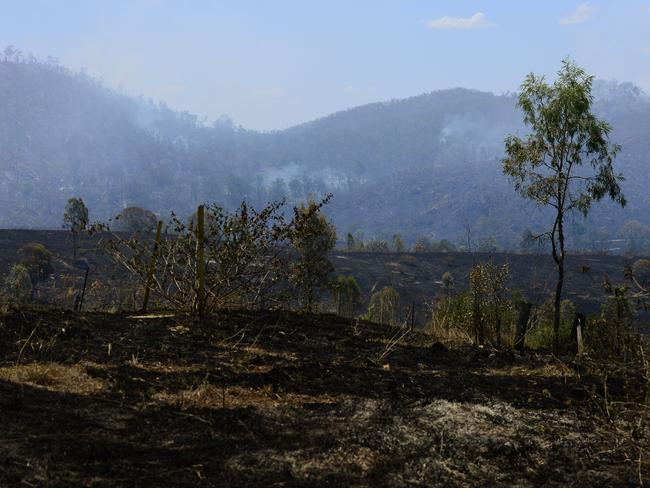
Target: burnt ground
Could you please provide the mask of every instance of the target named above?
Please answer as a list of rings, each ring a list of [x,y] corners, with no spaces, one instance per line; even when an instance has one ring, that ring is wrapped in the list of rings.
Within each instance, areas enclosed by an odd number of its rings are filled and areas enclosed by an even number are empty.
[[[333,252],[330,257],[337,274],[349,274],[355,277],[362,289],[365,308],[371,292],[384,286],[392,286],[400,293],[403,316],[409,315],[411,304],[415,304],[416,324],[424,325],[428,318],[426,304],[442,293],[442,275],[447,271],[453,274],[457,290],[466,289],[469,271],[474,264],[491,259],[498,264],[509,263],[511,272],[510,288],[520,290],[534,303],[542,303],[553,291],[556,272],[551,257],[547,255],[531,255],[500,253],[349,253]],[[56,290],[58,294],[51,302],[62,306],[60,291],[70,286],[80,287],[84,272],[73,267],[72,244],[70,232],[49,230],[0,230],[0,280],[20,258],[18,250],[29,242],[41,242],[53,253],[55,271],[49,282],[39,286],[47,301],[48,291]],[[625,282],[624,272],[638,257],[607,255],[569,255],[567,259],[565,285],[565,297],[573,301],[587,314],[597,314],[606,296],[601,284],[606,277],[614,283]],[[98,248],[99,235],[80,237],[79,257],[88,261],[91,267],[89,278],[91,286],[104,291],[132,286],[126,273],[114,265]],[[91,292],[87,298],[87,309],[106,310],[110,304],[119,301],[116,296],[96,298]]]
[[[180,316],[140,316],[44,311],[0,315],[0,486],[474,486],[635,486],[650,479],[648,410],[635,403],[643,401],[640,385],[626,385],[612,372],[604,384],[587,360],[562,362],[548,355],[519,355],[473,348],[449,349],[414,331],[395,343],[402,329],[324,315],[307,315],[285,312],[228,312],[200,321]]]

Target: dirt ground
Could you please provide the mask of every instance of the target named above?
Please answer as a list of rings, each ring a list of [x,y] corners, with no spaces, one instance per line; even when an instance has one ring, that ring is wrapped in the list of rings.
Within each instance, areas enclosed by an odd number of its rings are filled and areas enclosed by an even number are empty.
[[[524,357],[475,348],[450,349],[414,331],[397,341],[403,330],[326,315],[308,315],[284,312],[229,312],[200,321],[180,316],[132,316],[48,311],[15,313],[0,317],[0,486],[359,486],[638,486],[641,480],[650,483],[648,412],[640,406],[630,415],[625,406],[641,401],[612,376],[606,384],[590,373],[588,364],[531,354]]]

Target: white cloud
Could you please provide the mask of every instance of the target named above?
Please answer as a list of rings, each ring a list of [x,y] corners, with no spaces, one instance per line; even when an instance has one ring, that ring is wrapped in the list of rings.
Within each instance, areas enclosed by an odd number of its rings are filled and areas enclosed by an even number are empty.
[[[485,19],[485,15],[481,12],[477,12],[470,17],[454,17],[446,16],[432,20],[427,23],[428,27],[435,30],[456,29],[469,29],[486,26],[488,25]]]
[[[595,10],[595,7],[589,5],[584,3],[578,6],[571,14],[565,17],[560,20],[560,24],[565,26],[570,25],[576,24],[584,22],[589,19],[589,18]]]

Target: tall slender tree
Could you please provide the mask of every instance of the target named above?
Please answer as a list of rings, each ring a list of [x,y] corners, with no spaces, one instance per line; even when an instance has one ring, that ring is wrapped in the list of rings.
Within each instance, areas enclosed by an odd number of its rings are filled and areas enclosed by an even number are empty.
[[[529,74],[521,86],[518,104],[522,111],[525,124],[530,127],[531,133],[524,139],[511,135],[505,139],[505,157],[502,162],[504,172],[513,181],[515,188],[521,195],[553,210],[554,218],[549,230],[544,235],[550,240],[552,255],[558,272],[554,300],[554,351],[559,353],[559,337],[560,309],[564,280],[566,245],[564,226],[565,218],[575,211],[586,217],[593,203],[607,196],[622,206],[626,203],[619,184],[624,178],[614,170],[614,160],[621,147],[609,142],[610,125],[596,117],[592,112],[592,88],[593,78],[571,60],[565,59],[554,83],[549,85],[543,77]]]
[[[294,219],[295,225],[289,241],[296,252],[296,257],[290,267],[290,278],[299,293],[302,302],[306,310],[312,311],[314,304],[319,292],[327,283],[327,277],[334,269],[327,255],[334,247],[336,243],[336,230],[321,211],[322,205],[328,202],[332,195],[328,195],[320,204],[311,200],[307,203],[294,208]]]
[[[76,258],[79,234],[88,226],[89,221],[88,210],[82,198],[70,198],[65,205],[64,216],[64,227],[68,228],[72,233],[73,245],[73,254],[75,260]]]

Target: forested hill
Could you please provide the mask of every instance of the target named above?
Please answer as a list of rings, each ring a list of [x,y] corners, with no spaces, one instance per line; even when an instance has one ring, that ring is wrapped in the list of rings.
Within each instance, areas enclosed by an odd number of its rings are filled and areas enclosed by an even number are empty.
[[[504,137],[510,133],[524,133],[514,95],[499,95],[464,89],[443,90],[406,99],[361,106],[282,131],[263,133],[245,130],[224,119],[209,125],[190,114],[176,112],[145,99],[128,97],[112,91],[85,74],[72,72],[52,61],[42,62],[8,48],[0,59],[0,227],[60,227],[64,202],[71,196],[83,196],[94,220],[111,218],[127,205],[143,206],[166,216],[171,209],[187,215],[199,201],[215,201],[230,207],[245,198],[256,204],[285,196],[291,202],[331,190],[335,196],[327,211],[342,234],[353,228],[369,237],[386,238],[400,232],[410,242],[418,235],[464,242],[468,230],[475,241],[493,236],[502,246],[517,247],[524,229],[540,229],[542,216],[519,198],[499,171]],[[650,241],[650,118],[650,98],[632,85],[600,81],[596,86],[596,110],[615,127],[612,139],[624,147],[617,163],[627,177],[624,188],[630,206],[622,211],[605,204],[597,207],[588,223],[576,218],[571,227],[575,243],[583,247],[608,246],[607,241],[634,232],[637,239]]]

